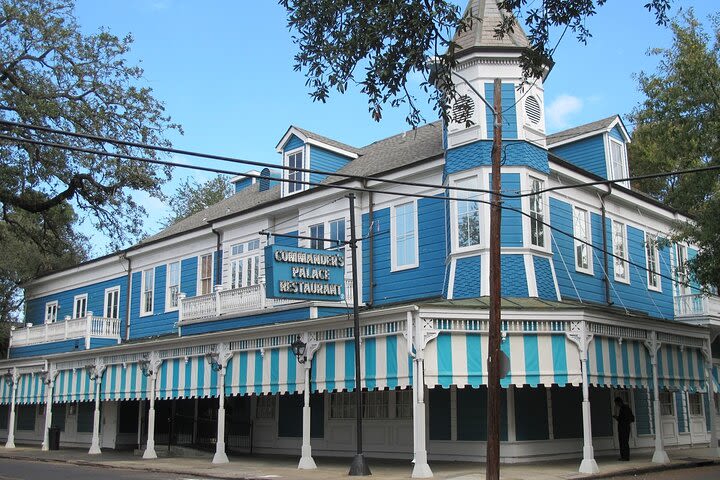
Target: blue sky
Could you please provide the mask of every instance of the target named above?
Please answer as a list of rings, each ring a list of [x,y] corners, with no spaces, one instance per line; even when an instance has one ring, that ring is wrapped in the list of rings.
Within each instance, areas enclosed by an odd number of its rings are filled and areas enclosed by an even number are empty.
[[[144,67],[144,81],[165,104],[168,113],[183,126],[185,134],[170,137],[175,147],[265,162],[280,162],[275,146],[288,127],[294,124],[352,145],[361,146],[407,129],[405,108],[394,110],[388,106],[380,124],[370,119],[365,98],[355,89],[343,95],[333,94],[327,103],[313,103],[308,94],[303,73],[293,70],[294,46],[286,24],[285,10],[275,1],[187,0],[77,0],[76,17],[86,32],[105,27],[117,35],[132,34],[135,40],[130,59]],[[646,56],[648,48],[670,46],[671,35],[668,29],[655,25],[653,16],[644,9],[645,0],[610,0],[587,24],[593,35],[585,46],[580,43],[568,32],[556,51],[555,66],[545,84],[546,117],[549,133],[613,115],[628,113],[643,99],[632,76],[642,70],[653,71],[659,58]],[[158,230],[157,222],[168,213],[161,201],[140,197],[150,214],[145,227],[151,233]],[[713,10],[711,0],[689,1],[673,0],[673,15],[681,8],[694,7],[698,18],[705,20]],[[165,188],[166,193],[173,192],[178,179],[192,173],[177,170],[174,181]],[[429,122],[436,119],[429,106],[424,113]],[[193,175],[200,181],[208,176],[196,171]],[[245,171],[251,169],[226,165],[222,167]]]

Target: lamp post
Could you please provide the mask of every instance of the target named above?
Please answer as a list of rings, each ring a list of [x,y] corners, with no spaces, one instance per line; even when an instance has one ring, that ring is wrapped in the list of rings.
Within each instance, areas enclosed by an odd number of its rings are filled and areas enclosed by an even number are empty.
[[[151,386],[149,394],[150,406],[148,414],[148,434],[145,451],[143,455],[143,459],[153,459],[157,458],[154,439],[155,421],[155,410],[154,406],[155,402],[157,374],[162,361],[156,351],[149,354],[144,355],[142,359],[138,361],[138,365],[144,376],[149,378]]]
[[[312,457],[311,444],[311,420],[310,397],[310,373],[312,362],[312,357],[319,347],[319,343],[314,336],[306,333],[301,336],[298,336],[291,346],[292,351],[300,365],[304,366],[304,394],[303,417],[303,432],[301,452],[301,457],[298,465],[298,469],[317,469],[316,465]]]
[[[105,367],[101,360],[97,359],[95,363],[86,366],[85,368],[91,380],[95,381],[95,404],[93,428],[93,434],[89,454],[93,455],[100,454],[101,452],[99,440],[100,416],[100,388]]]
[[[218,372],[219,386],[219,390],[218,395],[219,399],[217,428],[216,451],[212,463],[217,464],[223,464],[229,462],[225,449],[225,408],[224,404],[225,390],[225,374],[227,370],[225,367],[232,354],[228,345],[224,343],[220,343],[217,347],[206,353],[206,359],[213,371]]]
[[[10,387],[12,392],[11,397],[10,413],[8,427],[8,436],[5,448],[7,449],[11,449],[15,448],[14,440],[15,432],[15,406],[17,386],[19,376],[17,368],[13,367],[12,369],[9,368],[3,376],[4,382]]]

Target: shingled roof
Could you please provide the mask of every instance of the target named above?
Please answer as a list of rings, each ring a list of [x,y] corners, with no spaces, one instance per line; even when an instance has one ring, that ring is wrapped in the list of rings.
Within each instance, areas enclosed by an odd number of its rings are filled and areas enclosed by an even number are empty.
[[[456,32],[453,40],[458,46],[458,50],[461,55],[463,50],[475,47],[509,48],[516,49],[529,47],[529,43],[525,33],[521,26],[516,21],[512,32],[507,33],[501,37],[497,36],[495,30],[502,22],[506,15],[499,7],[495,0],[470,0],[466,8],[464,17],[470,16],[470,28]]]
[[[618,119],[618,115],[612,115],[612,116],[586,124],[575,127],[552,134],[547,136],[547,145],[551,146],[554,144],[562,142],[566,140],[578,137],[594,132],[598,132],[606,131],[615,120]]]

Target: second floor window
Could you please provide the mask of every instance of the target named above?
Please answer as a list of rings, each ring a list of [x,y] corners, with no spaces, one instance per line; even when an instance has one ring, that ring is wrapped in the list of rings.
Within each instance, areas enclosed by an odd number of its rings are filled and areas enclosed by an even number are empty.
[[[544,189],[544,181],[535,178],[531,178],[531,191],[535,194],[529,197],[530,207],[530,224],[531,244],[540,247],[545,247],[544,236],[544,212],[543,195],[537,193]]]
[[[309,227],[309,236],[313,238],[310,241],[310,249],[325,249],[324,234],[324,224],[320,224],[316,224]]]
[[[259,245],[259,240],[251,240],[251,241],[234,245],[231,247],[230,274],[230,288],[232,289],[253,286],[259,283],[260,262]]]
[[[45,313],[45,323],[52,323],[57,321],[58,307],[58,301],[54,301],[46,304]]]
[[[591,271],[590,247],[588,244],[590,241],[590,221],[588,211],[580,208],[574,208],[573,219],[573,234],[575,238],[575,261],[576,269],[587,272]]]
[[[624,149],[624,145],[617,141],[610,139],[610,154],[612,174],[612,179],[621,179],[628,177],[627,173]]]
[[[73,318],[82,318],[86,316],[87,308],[87,302],[88,298],[87,295],[80,295],[74,297]]]
[[[646,235],[646,240],[645,244],[646,248],[646,264],[647,270],[648,288],[655,290],[660,290],[660,283],[658,247],[656,237],[650,235]]]
[[[477,193],[469,191],[457,190],[457,195],[458,201],[456,201],[457,219],[457,235],[458,247],[462,248],[480,244],[480,228],[479,203],[475,201],[478,197]],[[455,186],[465,188],[478,188],[476,177],[460,180],[455,183]]]
[[[142,271],[142,288],[141,311],[142,314],[150,314],[153,312],[154,296],[154,270],[153,268]]]
[[[399,205],[394,208],[393,231],[393,260],[392,264],[394,268],[408,268],[417,266],[418,262],[417,255],[417,231],[415,206],[415,202],[410,202]]]
[[[337,250],[342,250],[346,244],[344,244],[345,238],[345,219],[340,219],[329,222],[330,238],[330,249]]]
[[[627,262],[628,255],[626,229],[624,224],[617,221],[612,221],[612,230],[614,275],[615,280],[625,282],[629,281],[628,263]]]
[[[119,318],[119,310],[120,288],[116,287],[105,290],[104,313],[105,318]]]
[[[173,309],[178,307],[178,297],[180,290],[180,262],[174,262],[167,265],[167,293],[166,304],[168,309]]]
[[[200,291],[200,295],[208,294],[212,292],[213,255],[212,253],[211,253],[201,256],[200,263],[200,277],[199,281]]]
[[[685,245],[677,244],[676,247],[677,259],[676,276],[678,284],[678,295],[688,295],[691,291],[689,283],[689,277],[687,267],[687,248]]]
[[[304,177],[304,172],[292,170],[288,170],[288,180],[290,180],[287,185],[287,189],[288,193],[293,193],[301,191],[305,188],[302,182]],[[300,169],[304,168],[303,156],[303,152],[302,150],[294,152],[287,155],[287,161],[288,167],[293,168]]]

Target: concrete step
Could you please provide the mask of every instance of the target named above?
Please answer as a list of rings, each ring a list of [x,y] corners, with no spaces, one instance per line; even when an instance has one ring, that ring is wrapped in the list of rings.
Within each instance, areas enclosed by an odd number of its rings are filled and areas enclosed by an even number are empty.
[[[156,445],[155,450],[158,458],[178,457],[191,458],[213,458],[214,452],[186,446],[172,446],[168,449],[167,445]],[[145,450],[145,445],[142,448],[133,450],[134,455],[142,457]]]

